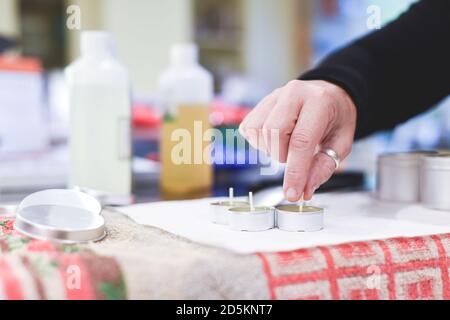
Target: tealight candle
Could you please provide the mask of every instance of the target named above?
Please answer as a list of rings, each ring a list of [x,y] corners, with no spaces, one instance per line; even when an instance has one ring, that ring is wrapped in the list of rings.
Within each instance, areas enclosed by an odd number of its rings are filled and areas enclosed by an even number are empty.
[[[274,228],[275,224],[275,220],[274,209],[270,207],[255,207],[253,203],[253,195],[251,191],[249,194],[249,205],[244,207],[237,207],[229,209],[229,225],[230,229],[237,231],[251,231],[255,232],[268,230]]]
[[[210,217],[212,222],[218,224],[227,225],[229,218],[229,209],[237,207],[241,207],[248,206],[248,202],[240,201],[236,201],[234,198],[234,192],[233,188],[229,188],[229,197],[227,201],[215,202],[210,204]]]
[[[276,207],[276,213],[277,225],[280,230],[295,232],[312,232],[322,230],[324,226],[323,217],[324,210],[320,208],[302,204],[299,205],[295,204],[285,205],[281,205]]]

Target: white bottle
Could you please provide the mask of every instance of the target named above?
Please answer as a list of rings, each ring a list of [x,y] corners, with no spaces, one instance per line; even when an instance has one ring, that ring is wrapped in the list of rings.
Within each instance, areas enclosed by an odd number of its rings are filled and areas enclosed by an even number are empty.
[[[99,31],[82,32],[81,39],[81,57],[70,65],[66,70],[66,75],[69,87],[70,105],[70,149],[69,172],[69,187],[80,187],[105,192],[119,196],[127,196],[131,194],[131,109],[130,86],[127,71],[116,58],[114,42],[111,36],[107,33]]]
[[[166,112],[163,126],[160,151],[162,164],[161,183],[162,197],[168,199],[175,199],[207,196],[212,185],[213,175],[210,159],[205,159],[203,152],[209,143],[202,141],[202,137],[210,127],[209,120],[209,110],[213,95],[213,76],[198,63],[198,48],[193,44],[177,44],[172,47],[170,54],[171,66],[160,76],[159,88],[162,101]],[[177,142],[173,142],[173,133],[180,128],[190,134],[190,142],[191,150],[182,154],[189,154],[189,159],[184,159],[181,165],[175,157],[178,156],[173,152],[176,148]]]
[[[159,79],[159,92],[166,108],[166,112],[172,116],[176,116],[178,108],[185,105],[198,105],[209,106],[213,98],[213,75],[199,64],[198,47],[192,43],[180,43],[172,46],[170,52],[170,65],[168,69],[163,72]]]

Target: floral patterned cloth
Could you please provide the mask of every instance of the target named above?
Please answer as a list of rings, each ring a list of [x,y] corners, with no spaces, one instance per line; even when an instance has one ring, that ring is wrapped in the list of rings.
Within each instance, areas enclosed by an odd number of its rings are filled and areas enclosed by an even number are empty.
[[[450,299],[450,234],[436,235],[421,237],[386,239],[310,248],[286,252],[239,255],[220,249],[196,244],[158,229],[138,225],[119,212],[107,210],[102,213],[105,218],[108,236],[101,241],[92,244],[72,246],[55,244],[25,237],[13,229],[13,218],[0,215],[0,299],[329,299]]]
[[[117,299],[126,299],[126,290],[124,280],[119,266],[115,259],[111,257],[97,255],[90,250],[76,246],[62,245],[56,245],[50,242],[32,239],[22,235],[13,229],[14,219],[9,217],[0,216],[0,299]]]

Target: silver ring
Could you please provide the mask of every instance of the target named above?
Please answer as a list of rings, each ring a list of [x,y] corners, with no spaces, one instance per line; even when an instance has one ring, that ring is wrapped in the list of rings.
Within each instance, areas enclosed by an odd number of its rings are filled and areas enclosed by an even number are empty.
[[[335,169],[338,169],[340,164],[340,159],[338,155],[333,149],[329,148],[325,148],[321,150],[320,151],[320,152],[325,154],[331,158],[335,163]]]

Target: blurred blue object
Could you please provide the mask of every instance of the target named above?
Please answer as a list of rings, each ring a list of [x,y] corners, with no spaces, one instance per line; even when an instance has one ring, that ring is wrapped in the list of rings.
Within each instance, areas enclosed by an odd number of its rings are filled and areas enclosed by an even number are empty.
[[[217,169],[234,169],[257,168],[260,166],[256,163],[252,163],[251,158],[252,152],[257,152],[248,145],[247,141],[242,147],[238,142],[238,134],[239,133],[235,133],[234,139],[234,143],[226,143],[226,140],[222,139],[215,139],[213,156],[214,158],[214,167]],[[226,138],[226,130],[233,130],[237,132],[237,128],[233,127],[228,127],[224,126],[219,128]],[[263,155],[258,152],[258,160]]]
[[[18,43],[14,40],[10,38],[2,37],[0,35],[0,54],[7,50],[16,46],[17,44]]]

